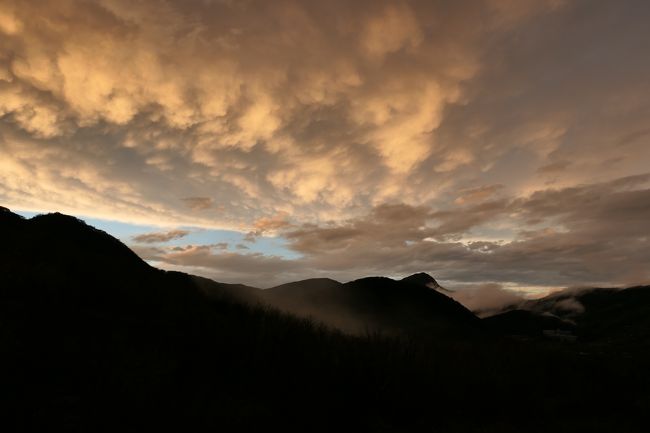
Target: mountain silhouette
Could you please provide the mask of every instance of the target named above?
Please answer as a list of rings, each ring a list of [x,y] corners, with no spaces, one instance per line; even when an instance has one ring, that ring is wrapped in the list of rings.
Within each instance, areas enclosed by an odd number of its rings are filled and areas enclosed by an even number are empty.
[[[571,330],[577,337],[586,342],[614,344],[638,348],[650,346],[650,286],[638,286],[623,289],[605,288],[585,288],[558,292],[536,300],[530,300],[484,320],[490,326],[499,325],[502,329],[515,315],[533,317],[537,317],[538,330],[543,323],[544,330],[554,329]],[[523,328],[523,324],[509,323],[509,332]],[[554,320],[556,326],[551,326]]]
[[[0,421],[5,431],[137,432],[146,431],[239,432],[243,431],[326,432],[337,430],[403,432],[427,431],[446,432],[646,431],[650,406],[648,341],[650,292],[646,286],[619,291],[602,289],[547,298],[525,306],[528,310],[480,320],[459,304],[431,287],[433,278],[422,273],[399,281],[379,276],[344,283],[322,278],[300,281],[262,291],[245,285],[219,283],[187,274],[160,270],[148,265],[118,240],[74,217],[58,214],[39,215],[28,220],[0,207],[0,400]],[[538,335],[538,330],[556,326],[560,322],[576,322],[577,340],[513,339],[509,335]],[[311,317],[347,332],[318,325],[304,317]]]
[[[409,276],[402,279],[401,281],[408,282],[408,283],[417,284],[432,288],[437,288],[441,287],[433,277],[426,273],[421,272],[419,273],[413,274]]]
[[[434,333],[440,336],[455,336],[480,326],[477,317],[458,302],[428,287],[435,280],[426,274],[417,274],[399,281],[384,277],[369,277],[349,282],[344,284],[330,279],[310,279],[282,285],[263,291],[263,299],[271,305],[296,315],[312,318],[351,333],[379,332],[423,332]]]
[[[70,303],[94,303],[105,308],[138,308],[144,310],[161,307],[182,312],[188,303],[201,304],[203,296],[214,298],[228,297],[232,300],[253,305],[263,303],[301,317],[308,317],[347,332],[357,333],[415,331],[456,334],[476,326],[480,322],[462,305],[429,287],[437,284],[433,278],[423,272],[398,281],[382,277],[365,278],[343,284],[330,279],[310,279],[286,284],[265,290],[244,285],[219,283],[208,279],[176,272],[161,271],[150,266],[118,240],[74,217],[56,213],[25,219],[5,209],[1,212],[4,229],[11,225],[11,230],[3,230],[5,259],[0,268],[7,277],[7,285],[16,288],[29,287],[40,300],[47,295],[39,292],[42,288],[48,295],[66,297]],[[86,290],[89,281],[93,281],[94,290]]]
[[[516,309],[482,319],[482,323],[489,329],[502,335],[511,335],[542,338],[546,337],[551,338],[571,338],[574,336],[576,329],[575,323],[552,315],[536,313],[531,311]]]
[[[209,293],[214,297],[224,297],[250,299],[250,294],[244,286],[224,284],[178,272],[167,272],[153,268],[122,243],[108,234],[92,227],[76,218],[58,213],[36,216],[30,219],[25,219],[4,209],[0,214],[0,234],[3,241],[0,247],[0,272],[3,276],[3,296],[14,297],[22,302],[64,302],[67,308],[97,308],[113,312],[137,311],[141,314],[160,314],[161,308],[166,313],[184,315],[187,311],[199,308],[203,303],[204,294]]]

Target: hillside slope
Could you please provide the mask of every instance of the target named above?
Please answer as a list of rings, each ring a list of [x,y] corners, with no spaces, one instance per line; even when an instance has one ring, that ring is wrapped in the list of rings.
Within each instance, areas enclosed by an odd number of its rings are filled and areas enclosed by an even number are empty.
[[[115,239],[69,216],[49,215],[26,220],[1,209],[0,214],[0,344],[0,418],[4,431],[135,432],[149,431],[236,432],[246,431],[325,432],[336,430],[399,432],[492,432],[601,431],[642,432],[647,428],[650,399],[647,354],[639,353],[634,358],[620,357],[621,351],[582,353],[582,346],[560,346],[521,342],[472,334],[471,338],[441,339],[435,333],[409,337],[348,336],[266,308],[250,306],[230,295],[242,287],[221,285],[175,272],[164,272],[148,266]],[[414,305],[411,300],[395,303],[395,281],[371,278],[347,284],[352,300],[371,300],[376,304],[366,307],[353,303],[360,311],[403,311],[402,319]],[[398,284],[400,295],[418,296],[428,311],[427,302],[456,314],[462,311],[438,297],[430,297],[429,287]],[[340,287],[334,281],[319,282],[324,289]]]
[[[443,337],[456,337],[479,328],[479,321],[471,312],[457,302],[422,283],[418,278],[405,279],[398,281],[383,277],[368,277],[343,284],[330,279],[312,279],[287,284],[262,291],[264,300],[274,306],[300,316],[309,317],[351,333],[362,334],[367,332],[404,333],[426,333]]]

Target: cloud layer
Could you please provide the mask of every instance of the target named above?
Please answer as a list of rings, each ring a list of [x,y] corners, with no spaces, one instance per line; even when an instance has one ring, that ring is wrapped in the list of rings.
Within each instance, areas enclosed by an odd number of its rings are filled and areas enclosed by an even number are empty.
[[[291,249],[300,253],[302,258],[290,260],[257,254],[214,253],[208,248],[189,248],[180,252],[159,249],[145,258],[172,265],[204,267],[218,277],[244,280],[266,287],[275,283],[318,275],[324,275],[346,280],[362,275],[405,275],[423,270],[429,271],[453,288],[463,289],[469,282],[474,287],[485,282],[501,282],[509,287],[550,289],[574,285],[638,284],[650,280],[648,222],[650,218],[650,174],[623,178],[600,184],[541,191],[522,198],[495,200],[447,211],[404,205],[380,205],[364,216],[326,225],[306,224],[284,227],[281,232]],[[463,240],[475,233],[490,232],[491,226],[503,226],[505,233],[515,233],[511,239],[482,240]]]
[[[345,279],[369,273],[398,274],[428,269],[442,279],[464,283],[507,283],[522,287],[626,282],[647,279],[647,177],[650,160],[650,76],[648,3],[640,0],[617,2],[573,0],[361,1],[156,1],[8,0],[0,4],[0,201],[9,208],[64,212],[138,223],[235,229],[247,234],[248,246],[259,236],[283,236],[299,259],[255,252],[226,252],[206,245],[175,251],[157,247],[141,254],[171,266],[192,266],[216,278],[262,282],[331,272]]]

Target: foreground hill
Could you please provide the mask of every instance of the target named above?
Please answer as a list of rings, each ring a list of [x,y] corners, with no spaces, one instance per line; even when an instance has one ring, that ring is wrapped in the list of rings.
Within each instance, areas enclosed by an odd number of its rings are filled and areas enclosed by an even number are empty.
[[[224,285],[150,267],[118,241],[72,217],[56,214],[26,219],[0,209],[0,399],[0,421],[5,432],[59,431],[78,432],[207,431],[264,431],[501,432],[646,431],[650,409],[648,354],[638,351],[633,358],[622,358],[619,351],[589,351],[589,346],[528,342],[472,334],[451,340],[423,335],[412,337],[349,336],[266,308],[251,307],[240,296],[241,286]],[[327,290],[338,285],[330,281],[314,284]],[[359,286],[365,296],[369,286],[362,280]]]

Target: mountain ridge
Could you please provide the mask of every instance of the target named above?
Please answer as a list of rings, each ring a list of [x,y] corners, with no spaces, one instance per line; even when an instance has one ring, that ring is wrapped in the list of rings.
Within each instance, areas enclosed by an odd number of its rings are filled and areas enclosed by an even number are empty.
[[[649,291],[642,288],[619,294],[622,298],[610,304],[611,293],[599,292],[583,299],[591,322],[609,316],[604,324],[614,330],[590,327],[592,333],[603,332],[604,339],[550,340],[538,335],[534,317],[531,338],[511,338],[509,329],[484,334],[487,323],[445,296],[420,283],[371,276],[342,284],[328,279],[305,280],[284,288],[290,294],[305,285],[319,283],[325,298],[334,306],[335,319],[345,315],[357,320],[341,325],[381,324],[367,333],[344,333],[283,312],[257,303],[259,293],[274,293],[242,285],[224,284],[178,272],[158,270],[126,253],[120,259],[125,248],[76,220],[45,216],[33,224],[0,211],[0,358],[5,368],[0,369],[2,424],[20,426],[9,431],[47,431],[52,429],[83,432],[194,431],[241,431],[328,432],[346,427],[358,431],[520,432],[573,431],[645,431],[648,409],[648,322]],[[51,228],[64,226],[80,233],[70,237],[68,231]],[[237,298],[244,292],[252,294],[252,300]],[[620,312],[633,311],[629,318]]]
[[[11,221],[12,230],[3,234],[5,248],[11,249],[10,258],[1,265],[7,275],[19,275],[27,281],[6,281],[14,286],[21,284],[36,287],[58,287],[60,296],[71,296],[91,302],[119,304],[119,299],[137,299],[143,309],[149,299],[163,301],[155,286],[167,287],[166,279],[173,279],[182,290],[169,287],[170,294],[163,295],[195,298],[194,302],[199,303],[202,296],[217,299],[225,298],[252,306],[265,305],[351,333],[380,332],[394,333],[409,332],[433,332],[442,338],[459,335],[479,326],[479,322],[473,314],[459,303],[430,288],[433,277],[420,273],[398,280],[382,277],[366,277],[345,283],[326,278],[315,278],[288,283],[264,290],[241,284],[228,284],[193,275],[156,269],[148,264],[117,239],[75,217],[57,213],[38,215],[28,219],[19,216],[4,208],[1,215],[2,220]],[[103,274],[103,289],[92,293],[83,290],[84,282],[98,274]],[[40,272],[34,273],[26,270],[30,262],[37,262]],[[106,272],[115,268],[118,272]]]

